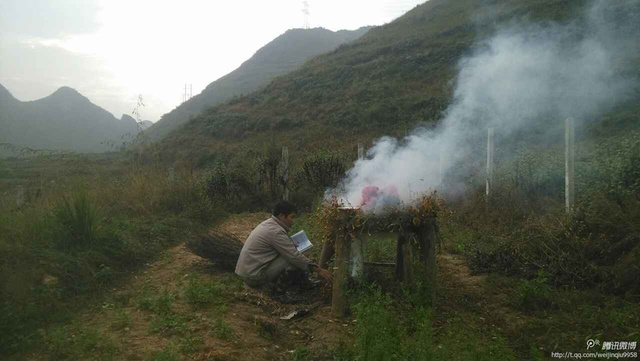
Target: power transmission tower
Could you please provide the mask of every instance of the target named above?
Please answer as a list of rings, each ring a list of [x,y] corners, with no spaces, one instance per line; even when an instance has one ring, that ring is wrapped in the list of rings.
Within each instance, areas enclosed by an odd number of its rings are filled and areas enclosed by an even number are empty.
[[[304,16],[304,21],[303,28],[305,29],[309,29],[309,16],[310,18],[309,2],[306,0],[304,0],[302,3],[303,7],[302,12]]]
[[[187,84],[185,83],[184,91],[183,93],[182,102],[186,102],[188,100],[192,97],[192,84]]]

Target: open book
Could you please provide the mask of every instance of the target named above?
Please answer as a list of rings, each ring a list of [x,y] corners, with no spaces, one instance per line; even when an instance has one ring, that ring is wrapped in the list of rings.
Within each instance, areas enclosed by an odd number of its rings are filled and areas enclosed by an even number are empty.
[[[302,253],[306,251],[312,247],[313,246],[303,229],[293,235],[291,237],[298,251]]]

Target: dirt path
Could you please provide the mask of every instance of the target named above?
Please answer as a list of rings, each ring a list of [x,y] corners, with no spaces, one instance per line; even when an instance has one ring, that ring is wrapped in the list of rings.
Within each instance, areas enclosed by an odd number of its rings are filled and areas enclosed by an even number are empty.
[[[246,290],[232,273],[212,270],[207,261],[193,254],[182,244],[164,252],[161,258],[117,288],[96,308],[83,311],[75,321],[58,332],[47,330],[49,352],[26,356],[30,360],[65,359],[85,360],[293,360],[295,352],[301,355],[313,355],[313,360],[333,360],[332,351],[342,342],[352,339],[353,322],[335,319],[331,316],[329,289],[319,290],[300,304],[285,304],[252,290]],[[527,317],[510,309],[508,296],[501,288],[489,287],[487,277],[472,275],[462,257],[450,254],[440,254],[438,258],[440,283],[434,322],[435,334],[443,336],[456,329],[455,321],[487,337],[484,341],[490,344],[499,336],[509,340],[509,347],[517,348],[517,333]],[[255,226],[267,217],[266,212],[233,216],[217,227],[244,240]],[[300,319],[286,320],[280,319],[293,311],[318,306],[309,315]],[[194,294],[208,302],[204,307],[195,307],[190,299]],[[206,292],[212,284],[224,291],[214,295]],[[97,342],[86,335],[97,335]]]
[[[309,299],[300,304],[283,304],[256,291],[244,289],[233,273],[212,270],[207,262],[192,253],[182,244],[165,252],[161,258],[133,277],[130,281],[115,289],[98,308],[86,310],[71,324],[56,330],[46,330],[49,352],[27,355],[28,360],[66,359],[85,360],[291,360],[294,352],[314,355],[314,360],[333,360],[330,352],[352,328],[353,324],[340,322],[331,316],[329,293],[320,289]],[[257,224],[265,219],[264,213],[233,217],[218,226],[243,240]],[[285,320],[280,318],[296,310],[308,308],[316,306],[309,315],[299,319]],[[190,301],[190,293],[212,302],[203,307],[195,307]],[[212,297],[207,290],[211,284],[223,290],[213,301],[204,297]],[[98,335],[99,340],[84,341],[88,335]],[[193,279],[198,279],[195,287]]]
[[[473,275],[469,269],[464,257],[454,254],[444,253],[438,255],[439,277],[439,286],[436,317],[436,328],[445,329],[452,319],[463,318],[467,328],[473,328],[478,334],[487,335],[487,343],[504,337],[505,346],[521,358],[528,358],[531,345],[520,342],[521,337],[520,333],[532,316],[523,313],[513,307],[513,289],[501,286],[486,275]]]

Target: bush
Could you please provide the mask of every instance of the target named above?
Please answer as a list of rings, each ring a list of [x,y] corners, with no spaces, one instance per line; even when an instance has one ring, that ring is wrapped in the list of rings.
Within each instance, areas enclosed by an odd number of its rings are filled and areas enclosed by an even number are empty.
[[[231,163],[217,162],[211,170],[207,183],[207,193],[210,198],[218,200],[225,209],[231,212],[238,212],[259,209],[261,205],[266,204],[266,195],[261,189],[256,165],[246,162],[239,162]]]
[[[525,311],[533,311],[539,309],[544,309],[550,307],[552,304],[552,290],[551,285],[547,284],[548,280],[546,273],[542,270],[540,270],[536,279],[530,281],[526,280],[522,282],[518,289],[519,301],[518,306]]]
[[[308,155],[304,157],[302,168],[304,176],[304,181],[312,187],[318,190],[323,190],[337,186],[339,182],[345,175],[347,162],[345,156],[335,151],[319,151]]]

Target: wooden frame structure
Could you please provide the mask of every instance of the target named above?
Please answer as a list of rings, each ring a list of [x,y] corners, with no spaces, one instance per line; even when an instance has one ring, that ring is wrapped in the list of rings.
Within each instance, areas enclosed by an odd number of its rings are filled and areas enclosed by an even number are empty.
[[[395,272],[397,280],[411,285],[415,282],[416,273],[414,269],[414,258],[422,263],[426,269],[427,282],[434,285],[437,277],[436,250],[436,230],[437,226],[435,217],[424,218],[420,224],[407,227],[400,227],[396,224],[389,225],[383,218],[363,225],[354,216],[358,208],[339,208],[339,215],[342,226],[332,233],[333,242],[324,242],[319,265],[325,269],[331,256],[335,253],[335,258],[333,270],[332,308],[333,316],[341,318],[347,314],[348,306],[346,296],[350,277],[355,274],[351,271],[354,265],[373,266],[357,258],[362,257],[362,252],[353,252],[355,246],[364,242],[364,237],[359,236],[366,233],[383,231],[397,233]],[[432,305],[435,299],[435,295],[432,291]],[[418,257],[414,257],[417,252]]]

